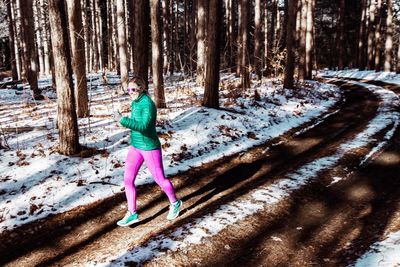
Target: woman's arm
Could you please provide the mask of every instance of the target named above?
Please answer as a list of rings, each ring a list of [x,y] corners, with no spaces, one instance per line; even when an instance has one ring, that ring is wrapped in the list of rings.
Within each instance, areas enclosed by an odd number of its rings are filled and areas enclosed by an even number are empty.
[[[148,130],[151,125],[151,124],[153,117],[154,112],[153,111],[152,105],[149,103],[143,107],[143,111],[142,115],[141,120],[137,120],[126,117],[122,117],[120,121],[121,125],[125,127],[135,131],[144,132]]]

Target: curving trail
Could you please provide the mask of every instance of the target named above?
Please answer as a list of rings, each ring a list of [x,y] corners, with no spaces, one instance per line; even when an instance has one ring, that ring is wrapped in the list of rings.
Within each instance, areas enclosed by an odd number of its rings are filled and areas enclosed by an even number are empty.
[[[303,127],[308,130],[296,129],[282,137],[238,155],[225,158],[182,175],[176,184],[178,195],[183,196],[185,209],[179,219],[169,224],[165,219],[167,210],[162,194],[156,186],[143,188],[138,192],[142,197],[141,223],[130,228],[118,228],[114,222],[123,212],[119,204],[123,199],[122,194],[106,203],[99,203],[78,216],[80,210],[52,219],[41,233],[33,226],[14,236],[8,236],[6,241],[0,246],[0,263],[11,266],[34,265],[92,265],[105,263],[123,266],[125,262],[155,266],[166,265],[186,265],[190,259],[192,265],[244,266],[345,266],[354,261],[390,228],[400,227],[393,219],[400,210],[398,205],[400,196],[400,162],[399,97],[394,93],[381,87],[341,80],[329,80],[341,86],[344,91],[344,99],[337,107],[318,120]],[[60,226],[63,220],[68,221],[67,226],[51,227],[51,223]],[[144,195],[157,196],[151,199]]]

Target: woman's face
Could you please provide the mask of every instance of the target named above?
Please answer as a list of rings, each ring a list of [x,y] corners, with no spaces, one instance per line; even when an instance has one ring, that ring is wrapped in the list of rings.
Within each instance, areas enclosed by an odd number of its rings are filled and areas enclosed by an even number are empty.
[[[129,82],[127,88],[128,93],[132,99],[133,100],[135,100],[139,95],[140,86],[137,84],[133,82]]]

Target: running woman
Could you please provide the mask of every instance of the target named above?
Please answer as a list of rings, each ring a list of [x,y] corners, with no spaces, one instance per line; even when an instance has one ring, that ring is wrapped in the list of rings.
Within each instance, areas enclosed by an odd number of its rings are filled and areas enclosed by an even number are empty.
[[[156,182],[167,195],[170,203],[167,219],[171,220],[175,219],[178,215],[183,202],[176,198],[174,187],[170,181],[165,178],[162,160],[162,154],[161,145],[157,135],[155,126],[157,112],[155,104],[149,95],[144,82],[141,78],[136,77],[129,80],[127,88],[128,93],[132,99],[131,106],[132,109],[130,118],[122,116],[119,111],[114,114],[114,119],[120,123],[124,127],[131,129],[130,145],[125,164],[124,179],[125,192],[128,205],[128,209],[124,217],[116,223],[120,226],[128,226],[140,220],[136,211],[136,190],[134,182],[138,172],[144,160]]]

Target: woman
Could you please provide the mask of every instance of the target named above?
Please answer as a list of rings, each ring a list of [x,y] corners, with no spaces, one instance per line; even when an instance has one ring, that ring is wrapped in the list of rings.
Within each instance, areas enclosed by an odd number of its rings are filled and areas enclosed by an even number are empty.
[[[131,107],[132,109],[130,118],[124,117],[118,112],[114,115],[114,119],[120,123],[124,127],[131,129],[131,136],[130,141],[131,145],[129,149],[125,164],[124,181],[125,191],[128,204],[128,209],[125,216],[116,223],[120,226],[128,226],[140,220],[136,211],[136,190],[134,182],[138,172],[144,160],[156,182],[167,195],[170,202],[169,212],[167,218],[169,220],[175,219],[179,214],[180,209],[182,205],[182,201],[177,199],[175,193],[173,185],[169,180],[165,178],[162,161],[162,156],[161,145],[156,132],[155,126],[157,113],[155,104],[150,97],[146,89],[145,84],[142,79],[136,77],[129,80],[127,88],[128,93],[132,99]]]

